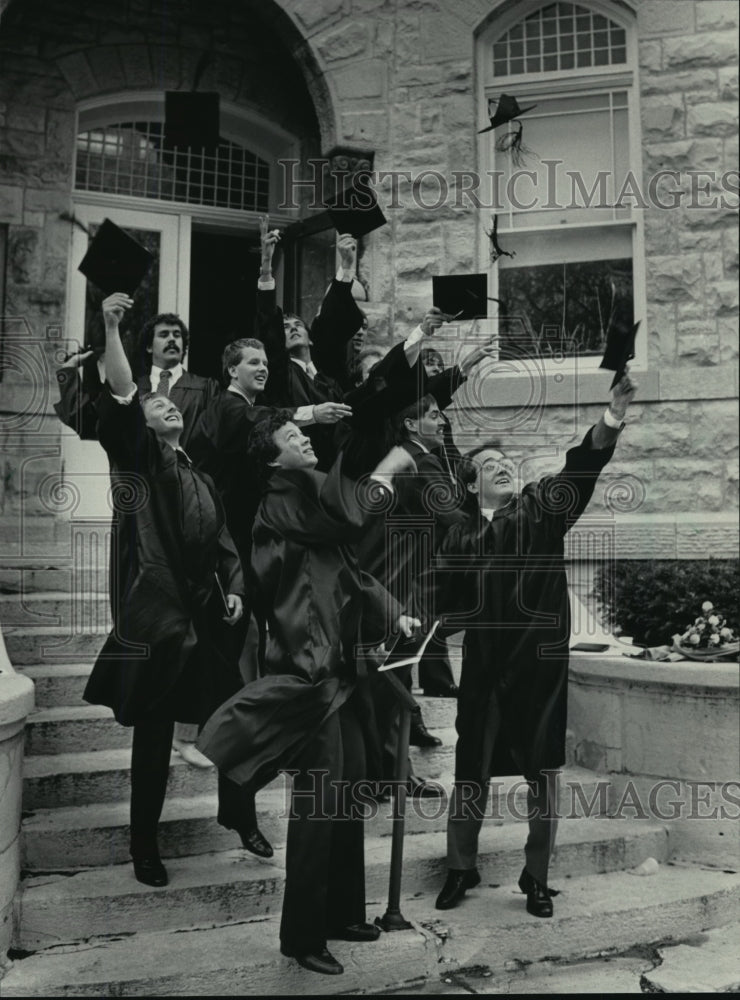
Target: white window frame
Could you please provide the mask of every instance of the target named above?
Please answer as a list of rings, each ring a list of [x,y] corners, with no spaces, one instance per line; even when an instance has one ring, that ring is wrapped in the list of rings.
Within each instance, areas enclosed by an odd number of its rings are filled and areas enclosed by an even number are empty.
[[[604,16],[625,29],[626,63],[577,68],[571,71],[547,71],[499,77],[493,75],[493,44],[512,28],[553,0],[519,0],[511,8],[492,18],[476,39],[475,56],[477,71],[476,122],[485,122],[489,99],[503,92],[514,95],[523,107],[542,95],[572,96],[587,95],[603,90],[623,89],[627,92],[629,168],[642,190],[642,142],[640,117],[636,19],[621,5],[594,0],[572,0],[576,5]],[[500,213],[498,233],[503,248],[515,249],[517,234],[528,232],[561,231],[611,226],[632,228],[633,296],[635,320],[643,320],[636,345],[636,357],[632,364],[633,372],[647,369],[647,307],[644,226],[642,209],[629,204],[630,212],[624,219],[548,225],[506,227],[504,212]],[[488,270],[490,295],[498,296],[498,265],[489,263],[489,242],[486,230],[490,223],[490,213],[480,210],[478,239],[480,270]],[[557,363],[557,373],[585,373],[598,371],[600,357],[587,356],[581,358],[567,357]],[[482,178],[496,169],[494,146],[488,132],[478,136],[478,160]],[[544,357],[532,358],[538,367],[551,372],[555,366],[553,361]],[[510,371],[504,378],[532,377],[529,371]]]
[[[271,221],[278,227],[287,226],[298,218],[298,210],[278,210],[278,195],[282,181],[278,159],[300,159],[300,143],[296,137],[252,110],[222,100],[220,104],[221,120],[220,132],[223,138],[244,146],[268,163],[270,168],[269,211]],[[213,224],[236,228],[257,228],[261,212],[240,210],[150,198],[73,189],[73,197],[91,204],[120,205],[134,210],[188,214],[194,223]],[[164,94],[160,91],[145,91],[134,94],[125,91],[79,102],[75,135],[123,121],[164,121]],[[77,149],[75,144],[73,176],[76,176]]]

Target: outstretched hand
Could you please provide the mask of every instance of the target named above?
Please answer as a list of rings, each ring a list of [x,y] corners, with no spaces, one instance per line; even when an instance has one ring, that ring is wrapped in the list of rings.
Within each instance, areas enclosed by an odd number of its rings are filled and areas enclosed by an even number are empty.
[[[357,242],[355,238],[350,234],[340,234],[337,244],[337,250],[340,257],[342,269],[346,271],[354,270],[356,264]]]
[[[443,313],[438,307],[431,307],[425,315],[420,325],[425,336],[430,336],[445,323],[450,321],[455,318],[449,314]]]
[[[629,405],[632,401],[635,395],[638,385],[630,376],[627,367],[624,374],[614,387],[612,391],[612,401],[608,407],[615,419],[623,420]]]
[[[125,293],[121,292],[115,292],[103,300],[102,307],[106,330],[111,331],[117,329],[120,324],[126,311],[132,307],[133,303],[133,299]]]
[[[398,630],[407,638],[412,638],[416,631],[416,630],[421,628],[421,621],[417,618],[402,614],[398,620]]]
[[[261,269],[264,274],[271,274],[272,266],[272,260],[276,246],[280,238],[279,230],[275,229],[269,230],[269,215],[264,215],[259,218],[261,253]]]
[[[352,408],[346,404],[333,402],[327,402],[313,405],[313,418],[315,423],[320,424],[333,424],[344,418],[352,416]]]
[[[473,368],[483,360],[487,358],[497,358],[498,348],[494,340],[473,349],[460,363],[460,369],[465,376],[469,375]]]
[[[92,349],[87,351],[79,352],[70,355],[60,367],[63,368],[79,368],[93,353]]]

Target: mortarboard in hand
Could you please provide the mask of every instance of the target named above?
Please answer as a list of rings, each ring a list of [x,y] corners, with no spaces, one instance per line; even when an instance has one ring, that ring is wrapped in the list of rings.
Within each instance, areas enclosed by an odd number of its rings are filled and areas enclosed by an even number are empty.
[[[169,91],[165,92],[165,118],[164,139],[166,148],[177,147],[181,149],[189,148],[212,152],[218,147],[220,139],[220,97],[218,92]]]
[[[433,276],[433,304],[447,315],[462,320],[482,318],[487,317],[487,273]]]
[[[407,639],[401,636],[386,657],[384,663],[377,668],[381,672],[396,669],[406,666],[413,666],[419,663],[439,624],[439,620],[435,620],[431,628],[421,642],[416,638]],[[393,659],[397,654],[407,652],[407,655],[400,659]]]
[[[607,340],[605,352],[599,367],[616,372],[610,387],[611,390],[624,375],[628,362],[635,357],[635,339],[640,323],[634,323],[622,321],[612,324],[607,333]]]
[[[99,227],[78,269],[89,280],[107,295],[117,292],[124,292],[132,296],[154,261],[153,255],[119,227],[106,218]]]
[[[327,203],[327,209],[333,225],[340,234],[348,233],[357,239],[385,225],[387,221],[377,201],[375,193],[367,181],[367,175],[357,174],[352,178],[352,182]]]

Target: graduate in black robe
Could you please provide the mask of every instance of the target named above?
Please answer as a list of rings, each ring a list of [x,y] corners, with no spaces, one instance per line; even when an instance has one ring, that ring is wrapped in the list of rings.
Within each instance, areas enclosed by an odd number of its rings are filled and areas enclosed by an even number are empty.
[[[469,454],[463,473],[470,493],[478,499],[478,509],[448,531],[434,565],[419,583],[417,594],[428,615],[440,616],[447,631],[466,630],[458,707],[455,785],[448,816],[448,878],[436,902],[439,909],[453,908],[480,879],[476,867],[478,836],[488,794],[488,777],[521,773],[529,783],[530,826],[520,887],[527,895],[528,912],[541,917],[552,916],[553,907],[547,884],[548,868],[556,832],[557,772],[565,760],[570,612],[564,558],[564,536],[582,514],[592,496],[599,473],[610,459],[635,387],[627,374],[617,383],[609,409],[578,446],[568,450],[563,471],[525,486],[520,494],[515,493],[513,468],[498,447],[482,445]]]
[[[365,922],[363,821],[352,807],[360,804],[354,795],[368,774],[367,755],[375,736],[365,677],[356,653],[357,645],[373,646],[383,641],[394,623],[409,635],[413,624],[383,587],[359,567],[354,547],[363,530],[369,512],[358,500],[358,484],[343,475],[339,459],[327,475],[316,471],[316,458],[309,440],[292,421],[290,411],[281,411],[258,424],[252,434],[252,454],[263,470],[270,472],[254,525],[252,565],[268,608],[269,636],[265,660],[266,676],[254,682],[220,708],[204,727],[198,746],[232,779],[258,787],[287,767],[293,774],[293,795],[287,840],[286,883],[280,934],[282,951],[313,971],[331,974],[344,971],[325,947],[330,937],[369,942],[378,938],[378,928]],[[409,461],[397,448],[376,471],[390,473]]]
[[[111,462],[111,482],[118,522],[112,556],[112,604],[114,625],[93,668],[83,696],[91,703],[109,706],[120,724],[134,727],[131,772],[131,853],[138,880],[157,887],[167,883],[167,875],[158,853],[157,826],[165,794],[174,721],[202,724],[213,709],[240,686],[232,627],[241,617],[244,586],[239,559],[227,529],[218,496],[211,480],[197,473],[179,443],[184,421],[176,406],[164,396],[152,395],[141,402],[121,342],[117,324],[132,300],[118,292],[105,300],[107,382],[98,400],[99,436]],[[235,784],[222,776],[219,781],[219,823],[246,833],[254,819],[249,813],[250,801]]]

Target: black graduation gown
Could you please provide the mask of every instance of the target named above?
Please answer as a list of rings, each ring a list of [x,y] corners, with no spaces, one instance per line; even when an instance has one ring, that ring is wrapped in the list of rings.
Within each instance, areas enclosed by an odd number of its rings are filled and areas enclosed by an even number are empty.
[[[242,395],[223,389],[209,404],[200,417],[191,436],[189,454],[198,468],[207,473],[213,479],[222,501],[227,525],[240,557],[245,574],[249,575],[251,561],[252,527],[261,496],[259,477],[247,454],[252,428],[273,411],[272,407],[256,404],[251,406]]]
[[[462,456],[454,441],[451,423],[444,412],[451,404],[453,396],[460,386],[465,382],[466,378],[458,366],[454,366],[444,370],[438,375],[428,379],[426,386],[426,392],[434,397],[444,419],[445,424],[443,430],[443,445],[434,451],[447,464],[454,475]]]
[[[290,767],[324,720],[341,706],[355,689],[368,708],[363,717],[363,735],[373,771],[379,768],[379,747],[364,677],[358,678],[355,662],[355,643],[374,645],[386,638],[389,625],[399,617],[402,608],[375,579],[360,570],[354,548],[367,516],[357,499],[355,484],[342,475],[339,459],[328,474],[302,470],[278,470],[272,475],[256,517],[253,536],[252,565],[268,610],[269,639],[265,657],[265,676],[245,686],[242,691],[219,708],[205,726],[197,743],[204,753],[235,781],[260,786],[271,780],[280,769]]]
[[[132,725],[152,714],[197,723],[235,689],[237,653],[231,646],[229,626],[221,620],[223,612],[215,581],[216,571],[225,593],[243,594],[244,586],[239,559],[227,529],[216,490],[209,478],[191,470],[179,471],[177,453],[147,428],[137,397],[128,406],[115,401],[106,386],[98,401],[100,442],[108,452],[117,524],[112,549],[112,602],[114,625],[92,670],[84,695],[88,702],[110,706],[120,724]],[[180,475],[197,477],[197,487],[185,490]],[[183,503],[193,503],[192,517],[184,524]]]
[[[560,768],[564,763],[567,714],[568,647],[570,636],[570,611],[563,553],[565,535],[587,506],[600,472],[613,455],[614,445],[597,451],[591,447],[591,429],[581,444],[567,451],[565,467],[560,473],[529,484],[489,521],[477,511],[449,530],[434,566],[417,585],[422,614],[440,616],[448,633],[466,629],[457,719],[456,779],[482,782],[492,775],[535,775],[539,770]],[[493,746],[489,722],[492,698],[497,702],[501,721]]]

